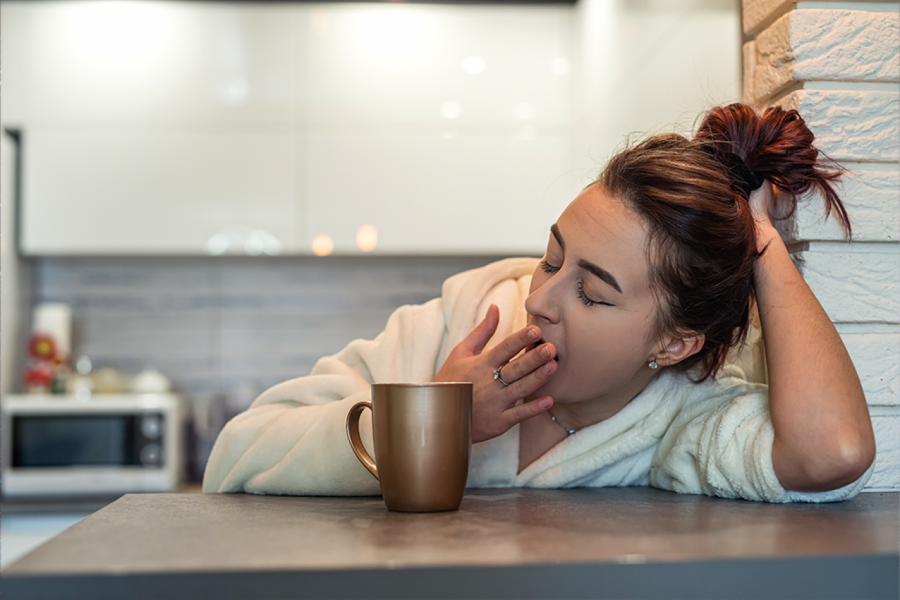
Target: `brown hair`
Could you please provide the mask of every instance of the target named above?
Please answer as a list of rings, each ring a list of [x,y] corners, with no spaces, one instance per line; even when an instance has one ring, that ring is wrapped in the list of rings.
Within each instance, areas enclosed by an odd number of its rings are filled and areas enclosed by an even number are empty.
[[[751,306],[754,295],[753,280],[754,266],[762,251],[757,250],[756,225],[748,200],[747,178],[763,177],[784,193],[778,199],[787,203],[786,214],[793,214],[798,197],[815,188],[824,196],[827,214],[837,211],[849,235],[850,227],[846,211],[832,185],[844,172],[833,163],[826,170],[819,162],[820,152],[813,146],[814,136],[797,112],[770,107],[761,116],[746,105],[734,104],[709,111],[692,140],[676,134],[655,135],[613,156],[595,183],[636,211],[650,227],[651,285],[662,302],[655,324],[655,333],[661,340],[665,334],[695,332],[706,336],[702,350],[677,365],[683,370],[699,367],[695,382],[712,378],[725,362],[729,350],[745,340],[749,327]]]

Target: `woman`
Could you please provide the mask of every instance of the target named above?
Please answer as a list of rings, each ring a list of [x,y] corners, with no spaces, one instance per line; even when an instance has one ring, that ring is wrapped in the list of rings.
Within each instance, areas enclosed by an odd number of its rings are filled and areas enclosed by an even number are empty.
[[[399,308],[375,341],[355,341],[339,354],[319,360],[311,375],[273,386],[225,427],[214,448],[204,477],[204,491],[333,495],[378,493],[378,485],[352,454],[343,429],[348,408],[367,395],[372,381],[469,381],[473,383],[473,450],[468,487],[534,486],[541,487],[648,485],[676,491],[779,502],[840,500],[856,494],[868,478],[875,455],[874,434],[859,379],[837,332],[794,266],[773,225],[773,215],[792,212],[798,196],[816,188],[849,228],[846,212],[831,185],[842,173],[820,168],[812,135],[797,112],[771,108],[761,116],[742,104],[711,110],[692,141],[677,135],[658,135],[618,154],[553,224],[546,254],[542,260],[508,259],[445,281],[442,297],[420,306]],[[729,350],[745,340],[754,298],[757,304],[766,347],[769,387],[749,383],[724,364]]]

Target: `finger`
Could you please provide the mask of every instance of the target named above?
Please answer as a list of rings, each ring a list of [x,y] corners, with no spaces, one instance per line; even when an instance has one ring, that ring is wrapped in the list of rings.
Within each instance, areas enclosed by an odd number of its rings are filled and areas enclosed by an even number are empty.
[[[504,412],[505,418],[513,424],[518,424],[539,414],[551,408],[553,404],[552,397],[546,396],[530,402],[526,402],[509,409]]]
[[[510,384],[505,390],[512,403],[521,398],[526,398],[542,386],[557,370],[557,362],[551,360],[539,368],[529,373],[523,377]]]
[[[556,356],[556,351],[555,346],[551,343],[545,343],[527,352],[522,356],[510,362],[502,368],[501,374],[505,382],[511,383],[526,376],[551,360]]]
[[[498,365],[503,365],[509,361],[525,348],[539,340],[542,334],[539,327],[535,326],[529,326],[510,335],[490,351],[490,358],[492,363]]]
[[[494,335],[499,323],[499,309],[496,305],[491,304],[488,309],[485,317],[462,342],[463,346],[474,355],[480,354],[489,340]]]

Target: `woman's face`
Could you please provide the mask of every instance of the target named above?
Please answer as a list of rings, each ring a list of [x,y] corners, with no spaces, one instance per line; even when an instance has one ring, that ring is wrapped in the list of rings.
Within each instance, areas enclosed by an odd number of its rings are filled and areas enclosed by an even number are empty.
[[[623,405],[641,391],[653,375],[647,366],[661,346],[653,337],[652,328],[658,305],[650,287],[647,249],[648,231],[640,217],[597,185],[591,185],[571,203],[552,227],[546,254],[534,273],[526,304],[529,325],[540,326],[544,341],[556,345],[558,360],[558,372],[533,396],[550,395],[559,403],[594,401]]]

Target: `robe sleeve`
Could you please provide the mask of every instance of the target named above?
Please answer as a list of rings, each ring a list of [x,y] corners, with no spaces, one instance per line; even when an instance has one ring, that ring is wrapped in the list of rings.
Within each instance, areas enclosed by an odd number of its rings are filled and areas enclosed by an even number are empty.
[[[209,493],[243,492],[261,494],[308,495],[379,495],[379,483],[361,464],[351,450],[345,428],[347,413],[356,402],[370,399],[372,382],[427,382],[433,378],[437,360],[446,341],[446,329],[441,298],[422,305],[401,307],[392,314],[384,331],[373,340],[355,340],[339,353],[319,360],[309,376],[289,380],[270,388],[254,401],[248,410],[229,421],[215,442],[204,474],[203,491]],[[363,411],[360,428],[364,444],[372,454],[371,411]]]
[[[772,461],[774,431],[769,412],[767,386],[731,379],[721,392],[698,401],[686,403],[661,440],[651,464],[650,482],[652,486],[677,492],[780,503],[796,501],[811,502],[831,502],[852,498],[862,489],[872,472],[872,467],[857,481],[836,490],[812,493],[790,491],[783,488],[777,478]]]

